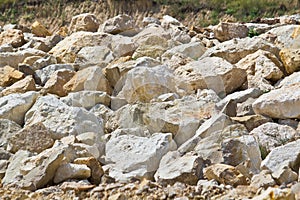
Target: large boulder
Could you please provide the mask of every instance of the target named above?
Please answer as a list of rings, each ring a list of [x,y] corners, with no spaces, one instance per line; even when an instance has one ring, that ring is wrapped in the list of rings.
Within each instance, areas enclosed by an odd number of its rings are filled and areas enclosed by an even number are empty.
[[[135,34],[137,32],[136,29],[135,22],[132,18],[131,16],[125,14],[121,14],[107,20],[100,26],[98,31],[100,32],[101,31],[106,33],[115,34],[119,34],[126,35],[130,36]]]
[[[174,76],[171,70],[164,66],[157,66],[152,68],[145,67],[141,67],[135,68],[129,71],[124,79],[124,80],[118,82],[115,88],[115,93],[117,93],[117,96],[125,99],[129,103],[133,103],[138,101],[143,102],[150,102],[150,100],[162,94],[172,92],[177,92],[176,85],[176,81]],[[117,88],[122,87],[121,90]]]
[[[272,44],[261,38],[256,37],[252,38],[246,37],[248,38],[238,39],[234,38],[234,39],[221,43],[209,49],[203,54],[201,58],[207,57],[211,57],[215,56],[220,57],[224,59],[233,64],[237,63],[240,60],[246,56],[255,52],[259,50],[262,50],[267,51],[272,53],[276,56],[278,56],[279,52],[278,48]]]
[[[243,24],[237,23],[221,22],[213,29],[214,35],[215,38],[222,42],[233,39],[234,38],[244,38],[248,36],[248,34],[249,30],[247,26]]]
[[[107,92],[108,94],[112,94],[111,88],[107,80],[104,75],[103,76],[102,69],[99,67],[95,66],[93,67],[89,67],[81,70],[76,73],[64,86],[65,91],[68,92],[75,92],[84,90],[101,91]]]
[[[284,65],[285,69],[288,74],[290,74],[296,71],[299,71],[300,69],[300,48],[296,49],[291,49],[285,48],[280,51],[280,57]]]
[[[20,80],[24,77],[24,73],[21,72],[9,66],[5,66],[1,68],[0,69],[0,86],[5,87],[9,86],[16,82]]]
[[[154,173],[158,169],[161,158],[168,152],[171,151],[176,150],[176,143],[172,139],[172,134],[168,133],[156,133],[149,138],[130,135],[122,135],[113,137],[107,142],[106,147],[106,162],[113,163],[109,170],[109,175],[119,181],[128,181],[132,178],[142,179],[145,178],[153,178]]]
[[[206,89],[206,88],[214,90],[218,94],[222,96],[232,92],[241,86],[246,80],[246,74],[245,70],[236,67],[225,60],[221,58],[215,57],[208,57],[197,61],[191,62],[186,65],[179,67],[175,70],[175,73],[179,79],[184,81],[189,87],[193,91],[197,91],[197,89]]]
[[[265,154],[262,156],[265,156],[276,147],[284,145],[295,140],[299,138],[299,134],[296,130],[289,126],[276,124],[277,123],[268,122],[252,130],[250,133],[252,135],[256,138],[259,143],[261,151]]]
[[[49,53],[53,54],[53,56],[55,56],[59,62],[68,63],[74,63],[74,62],[77,57],[78,52],[84,47],[101,46],[108,46],[111,42],[111,35],[103,33],[97,33],[80,31],[74,33],[67,37],[56,45],[55,47],[51,49]]]
[[[300,118],[300,89],[299,91],[300,84],[296,82],[296,84],[281,88],[274,90],[259,97],[253,104],[253,108],[255,112],[255,113],[267,116],[273,118],[287,119],[290,118]]]
[[[15,52],[5,52],[1,53],[0,51],[0,67],[2,67],[8,65],[16,69],[17,69],[19,64],[23,62],[27,57],[36,56],[44,56],[45,54],[45,53],[39,50],[29,48]]]
[[[99,27],[99,23],[95,15],[88,13],[82,13],[84,14],[77,15],[72,18],[69,28],[69,33],[77,32],[80,31],[84,31],[97,32],[97,31]]]
[[[171,151],[173,152],[169,152],[165,155],[164,155],[154,176],[156,181],[163,184],[173,184],[177,182],[182,182],[187,184],[196,185],[199,179],[203,177],[202,172],[204,166],[203,159],[200,157],[196,155],[192,155],[186,154],[182,156],[181,156],[179,152],[175,151]]]
[[[23,94],[11,94],[0,98],[0,106],[1,104],[0,111],[0,118],[3,118],[8,119],[14,121],[20,125],[23,125],[24,121],[24,117],[26,113],[31,107],[32,106],[39,95],[38,93],[33,91],[30,91]]]
[[[0,45],[6,44],[10,44],[15,48],[22,46],[24,43],[25,45],[25,41],[23,33],[21,30],[13,29],[8,29],[8,30],[1,32],[0,33]]]
[[[288,76],[287,76],[283,79],[276,83],[276,87],[279,88],[288,86],[292,85],[296,83],[300,83],[300,72],[294,72],[294,73]]]
[[[74,107],[70,107],[52,95],[48,95],[39,98],[30,110],[27,112],[25,117],[26,125],[27,126],[41,122],[45,125],[44,126],[53,132],[53,136],[55,139],[59,139],[65,136],[72,135],[77,135],[81,133],[92,131],[98,134],[100,138],[103,134],[103,128],[101,120],[93,114],[89,112],[82,108]]]

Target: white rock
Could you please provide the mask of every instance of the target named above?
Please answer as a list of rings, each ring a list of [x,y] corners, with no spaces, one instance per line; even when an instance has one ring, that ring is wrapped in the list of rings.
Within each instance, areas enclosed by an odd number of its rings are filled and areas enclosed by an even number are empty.
[[[39,95],[39,93],[37,92],[30,91],[23,94],[11,94],[0,98],[0,118],[3,118],[8,119],[14,121],[20,125],[24,124],[24,117],[26,113],[31,107],[32,106]]]
[[[165,155],[163,157],[160,163],[159,167],[154,176],[156,181],[165,184],[173,184],[177,182],[177,181],[182,182],[188,184],[195,185],[202,176],[202,171],[204,166],[203,161],[199,156],[192,155],[186,154],[182,156],[181,156],[179,152],[175,151],[171,152],[169,152]]]
[[[59,183],[66,180],[71,179],[86,179],[90,177],[91,175],[91,169],[87,166],[83,164],[78,164],[69,163],[61,165],[60,165],[55,173],[54,180],[53,178],[54,183]]]
[[[82,108],[90,109],[91,108],[97,104],[102,104],[108,106],[110,105],[110,97],[106,92],[98,91],[81,91],[77,92],[69,93],[68,96],[61,98],[60,100],[66,104],[70,106],[79,107],[84,107]]]
[[[74,69],[72,65],[68,64],[54,64],[43,68],[40,70],[36,70],[35,72],[37,76],[41,80],[41,84],[44,85],[49,79],[52,73],[59,70],[67,70],[74,71]]]
[[[298,82],[297,84],[274,90],[268,93],[261,95],[253,104],[253,108],[255,112],[255,113],[267,116],[273,118],[287,119],[288,118],[300,118],[300,85]]]
[[[129,135],[122,135],[115,138],[111,138],[106,145],[106,161],[109,162],[114,163],[109,171],[109,175],[119,181],[127,181],[131,178],[136,178],[140,179],[145,178],[149,178],[153,177],[154,173],[158,169],[161,158],[168,152],[176,149],[176,143],[172,139],[172,135],[169,133],[157,133],[148,138],[140,137]]]
[[[227,94],[232,92],[242,85],[246,80],[246,72],[242,69],[236,67],[225,60],[221,58],[215,57],[210,58],[204,58],[198,61],[191,62],[186,65],[177,68],[175,73],[179,79],[184,81],[188,84],[191,89],[195,91],[198,89],[210,89],[214,90],[217,94],[222,95]]]
[[[209,49],[203,54],[201,58],[215,56],[220,57],[224,59],[233,64],[237,63],[240,60],[246,56],[255,52],[260,49],[266,51],[268,51],[272,53],[278,57],[279,51],[277,47],[263,39],[258,37],[250,38],[246,37],[248,38],[238,39],[233,39],[219,44]]]
[[[77,15],[73,17],[72,18],[69,28],[69,31],[70,33],[80,31],[88,31],[95,32],[97,31],[99,27],[99,23],[95,15],[88,13],[82,13],[84,14]]]
[[[248,36],[248,34],[249,30],[247,26],[243,24],[237,23],[221,22],[213,29],[214,35],[214,37],[221,41],[221,42],[235,38],[244,38]]]
[[[128,72],[124,81],[124,85],[120,91],[117,96],[123,98],[125,98],[128,103],[131,103],[139,101],[142,102],[148,102],[152,99],[162,94],[172,92],[177,92],[176,85],[176,81],[174,76],[172,72],[167,67],[161,66],[151,68],[145,67],[140,67],[132,69]],[[119,92],[116,89],[119,84],[123,85],[120,81],[115,88],[115,92]]]
[[[162,56],[163,58],[167,58],[170,59],[174,54],[179,53],[183,55],[191,58],[196,60],[203,55],[206,50],[206,49],[202,43],[198,42],[193,42],[189,43],[176,46],[166,51]]]
[[[52,131],[56,138],[61,138],[65,136],[72,135],[77,135],[81,133],[92,131],[96,133],[100,136],[103,136],[103,131],[102,120],[91,113],[82,108],[74,107],[70,107],[65,104],[52,95],[48,95],[39,98],[30,110],[27,112],[25,117],[26,125],[34,124],[38,122],[42,122],[46,127]]]

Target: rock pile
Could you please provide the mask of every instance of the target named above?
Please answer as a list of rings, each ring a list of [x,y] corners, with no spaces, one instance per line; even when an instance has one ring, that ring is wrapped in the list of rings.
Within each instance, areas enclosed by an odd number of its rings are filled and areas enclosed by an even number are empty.
[[[161,19],[145,19],[144,27],[137,27],[134,19],[127,15],[119,15],[101,24],[94,15],[86,13],[72,18],[67,34],[52,33],[37,21],[33,24],[30,32],[19,30],[17,26],[6,26],[0,33],[0,196],[4,198],[52,198],[57,195],[63,198],[110,199],[170,199],[180,197],[184,199],[230,199],[255,198],[260,199],[270,196],[274,199],[299,199],[300,135],[300,81],[299,77],[300,63],[300,25],[279,22],[275,24],[231,23],[223,22],[213,28],[190,30],[173,17],[165,16]],[[260,36],[248,37],[249,30],[256,30]]]

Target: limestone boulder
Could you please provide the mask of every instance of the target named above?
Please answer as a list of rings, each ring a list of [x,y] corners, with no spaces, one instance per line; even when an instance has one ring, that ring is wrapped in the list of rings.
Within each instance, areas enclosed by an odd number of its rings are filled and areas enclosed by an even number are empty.
[[[115,88],[114,93],[117,93],[116,97],[124,98],[129,103],[133,103],[138,101],[143,102],[150,102],[150,100],[162,94],[172,92],[177,92],[176,85],[176,81],[174,76],[171,70],[164,66],[158,66],[151,68],[145,67],[141,67],[135,68],[129,71],[123,81],[125,82],[118,81],[117,86]],[[122,87],[119,91],[117,88],[121,86]]]
[[[34,56],[44,56],[45,54],[45,53],[39,50],[29,48],[15,52],[6,52],[0,53],[0,67],[2,67],[8,65],[16,69],[18,68],[19,63],[22,63],[27,57]]]
[[[175,71],[176,76],[181,80],[187,83],[192,91],[196,91],[198,89],[211,89],[215,91],[218,95],[224,96],[224,95],[232,92],[241,86],[246,80],[246,73],[244,69],[240,69],[221,58],[215,57],[211,57],[207,58],[204,58],[200,60],[189,63],[181,67],[178,67]]]
[[[268,170],[263,170],[258,174],[254,175],[251,180],[251,186],[257,188],[257,189],[261,188],[265,188],[266,189],[271,186],[275,186],[276,184],[276,183],[273,178],[271,174]]]
[[[42,91],[44,94],[48,93],[55,94],[59,96],[63,96],[67,95],[67,93],[64,88],[64,86],[67,82],[71,80],[71,79],[75,74],[75,72],[70,70],[62,69],[63,70],[54,71],[56,72],[52,73],[48,80],[45,84],[42,90]]]
[[[154,176],[156,181],[163,184],[170,184],[172,185],[177,182],[182,182],[187,184],[196,185],[199,179],[203,178],[203,174],[202,171],[204,166],[203,159],[201,159],[201,157],[194,155],[184,154],[186,155],[181,156],[179,152],[175,151],[171,151],[173,152],[169,152],[165,155],[164,155]]]
[[[168,50],[162,55],[163,59],[170,59],[174,54],[178,53],[196,60],[202,56],[206,50],[205,46],[202,43],[198,42],[189,42],[191,43],[183,44],[179,45],[172,48]]]
[[[160,62],[152,58],[148,57],[142,57],[135,60],[126,60],[125,62],[113,63],[109,64],[108,66],[104,68],[104,73],[108,80],[112,88],[113,87],[118,86],[117,84],[119,80],[121,80],[127,73],[130,70],[137,67],[153,67],[161,64]]]
[[[43,123],[45,127],[52,131],[55,139],[59,139],[65,136],[72,135],[77,135],[84,132],[94,131],[96,133],[100,136],[104,135],[103,134],[103,128],[101,119],[97,117],[93,114],[89,112],[82,108],[74,107],[70,107],[52,95],[48,95],[39,98],[30,110],[27,112],[25,117],[26,125],[27,126],[38,123],[39,122]]]
[[[79,164],[67,163],[68,164],[63,164],[58,167],[56,172],[55,173],[54,180],[53,178],[54,183],[59,183],[69,179],[86,179],[90,177],[91,176],[91,172],[90,168],[83,164]]]
[[[68,64],[52,64],[54,65],[50,65],[43,68],[35,71],[37,77],[40,79],[41,85],[44,85],[49,79],[54,72],[60,70],[65,70],[74,71],[74,67],[72,65]]]
[[[261,90],[265,90],[271,88],[272,88],[272,83],[273,83],[281,79],[284,75],[285,70],[282,64],[277,57],[273,54],[269,52],[261,50],[258,50],[258,51],[252,54],[247,55],[247,56],[239,61],[236,65],[239,68],[246,70],[247,74],[247,81],[248,79],[247,86],[249,88],[260,88]]]
[[[102,68],[95,66],[94,67],[90,67],[83,69],[79,71],[73,76],[71,80],[67,82],[64,86],[64,90],[68,92],[75,92],[84,90],[99,91],[103,91],[109,93],[107,94],[111,94],[112,92],[111,88],[108,82],[108,81],[102,72]]]
[[[282,146],[277,147],[270,152],[267,156],[262,162],[261,165],[261,169],[264,170],[270,170],[272,174],[272,177],[280,184],[286,183],[286,184],[296,180],[297,179],[297,175],[299,168],[299,152],[300,154],[299,145],[300,141],[298,138],[298,140],[286,144]]]
[[[21,30],[13,29],[8,29],[8,30],[1,32],[0,33],[0,45],[6,44],[10,44],[15,48],[19,47],[26,43],[24,37],[23,32]]]
[[[300,72],[294,72],[294,73],[288,76],[287,76],[283,79],[277,82],[275,86],[277,87],[275,88],[287,87],[285,86],[290,86],[296,83],[300,83]]]
[[[5,87],[9,86],[16,82],[20,80],[24,77],[24,73],[21,72],[9,66],[5,66],[1,68],[0,69],[0,86]]]
[[[39,95],[38,93],[33,91],[30,91],[23,94],[11,94],[0,98],[0,118],[8,119],[13,121],[20,125],[23,125],[26,112],[30,109]]]
[[[300,83],[299,85],[298,83],[293,85],[282,88],[277,89],[265,94],[264,94],[257,99],[253,104],[253,108],[255,112],[255,113],[267,116],[273,118],[285,119],[294,118],[300,118],[300,111],[299,107],[300,101],[300,89],[299,91]]]
[[[300,67],[300,48],[296,49],[289,49],[285,48],[280,51],[280,57],[282,61],[286,71],[289,74],[291,74],[296,71],[299,71]]]
[[[222,42],[236,38],[244,38],[248,36],[249,29],[248,28],[246,25],[238,23],[222,22],[221,22],[213,29],[214,37],[220,41]]]
[[[118,34],[130,36],[135,34],[137,32],[135,24],[135,22],[132,17],[126,14],[121,14],[107,20],[100,26],[98,31],[100,32],[101,31],[107,33],[114,34]]]
[[[148,38],[166,38],[164,39],[169,40],[171,39],[171,35],[169,31],[165,30],[162,26],[155,24],[150,24],[150,25],[144,28],[143,30],[133,37],[133,41],[138,44],[140,45],[141,44],[148,40],[150,39]],[[151,42],[155,42],[155,41],[151,40],[153,41]]]
[[[34,70],[38,70],[53,64],[57,64],[57,60],[54,56],[50,55],[46,55],[48,56],[45,56],[41,58],[39,58],[33,62],[32,66]]]
[[[277,123],[268,122],[252,130],[250,133],[252,135],[256,138],[259,143],[262,152],[263,151],[267,154],[275,148],[279,146],[281,146],[298,139],[300,135],[298,134],[296,130],[289,126],[276,124]]]
[[[84,31],[97,32],[97,31],[99,27],[99,23],[95,15],[88,13],[82,13],[84,14],[77,15],[72,18],[69,28],[69,33],[77,32],[80,31]]]
[[[54,145],[54,140],[53,140],[51,131],[46,128],[42,123],[38,123],[30,126],[27,126],[21,130],[12,134],[11,135],[8,140],[9,141],[8,146],[8,150],[13,153],[15,153],[20,150],[27,150],[27,151],[39,153],[48,148],[52,147],[53,143]]]
[[[32,33],[36,35],[37,36],[42,37],[51,36],[52,34],[44,25],[37,21],[36,21],[31,25],[31,29]]]
[[[262,50],[270,52],[276,56],[280,55],[279,54],[279,48],[275,46],[267,41],[261,38],[255,37],[251,38],[247,37],[248,38],[237,39],[235,38],[231,40],[221,43],[209,49],[203,54],[201,58],[210,57],[214,57],[214,56],[223,58],[224,59],[233,64],[237,63],[239,61],[246,56],[255,52],[259,50]]]
[[[208,180],[212,180],[213,179],[219,182],[220,183],[227,185],[231,185],[235,187],[239,185],[246,185],[248,184],[245,176],[242,175],[237,169],[232,166],[223,164],[214,164],[204,169],[204,175]]]
[[[74,62],[77,57],[78,52],[84,47],[101,46],[108,46],[111,42],[111,35],[104,33],[96,33],[90,32],[80,31],[74,33],[67,37],[50,50],[49,53],[56,57],[59,62],[66,63],[74,63]]]
[[[0,146],[4,148],[5,149],[7,149],[8,141],[11,135],[15,134],[17,132],[22,129],[21,126],[13,121],[6,119],[0,119]]]
[[[161,158],[168,152],[171,151],[176,150],[176,143],[172,139],[172,134],[168,133],[157,133],[148,138],[146,137],[139,137],[131,135],[123,135],[111,138],[106,145],[106,162],[113,163],[109,170],[109,175],[119,181],[127,181],[131,178],[135,178],[139,179],[146,178],[153,178],[154,173],[158,169]]]
[[[24,93],[30,91],[36,91],[36,87],[34,79],[32,76],[26,76],[25,78],[17,82],[16,82],[12,85],[8,87],[1,92],[2,95],[7,95],[15,93]]]
[[[109,106],[110,104],[110,97],[106,92],[98,91],[78,91],[80,92],[69,93],[68,96],[61,98],[60,100],[70,106],[78,107],[82,107],[88,109],[89,109],[93,107],[97,104],[102,104],[106,106]]]

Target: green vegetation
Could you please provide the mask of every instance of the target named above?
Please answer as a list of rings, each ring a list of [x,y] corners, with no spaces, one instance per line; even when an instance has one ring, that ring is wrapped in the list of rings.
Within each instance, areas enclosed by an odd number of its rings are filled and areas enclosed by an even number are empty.
[[[248,33],[248,37],[250,37],[251,38],[259,35],[257,31],[256,30],[252,28],[253,29],[250,29]]]

